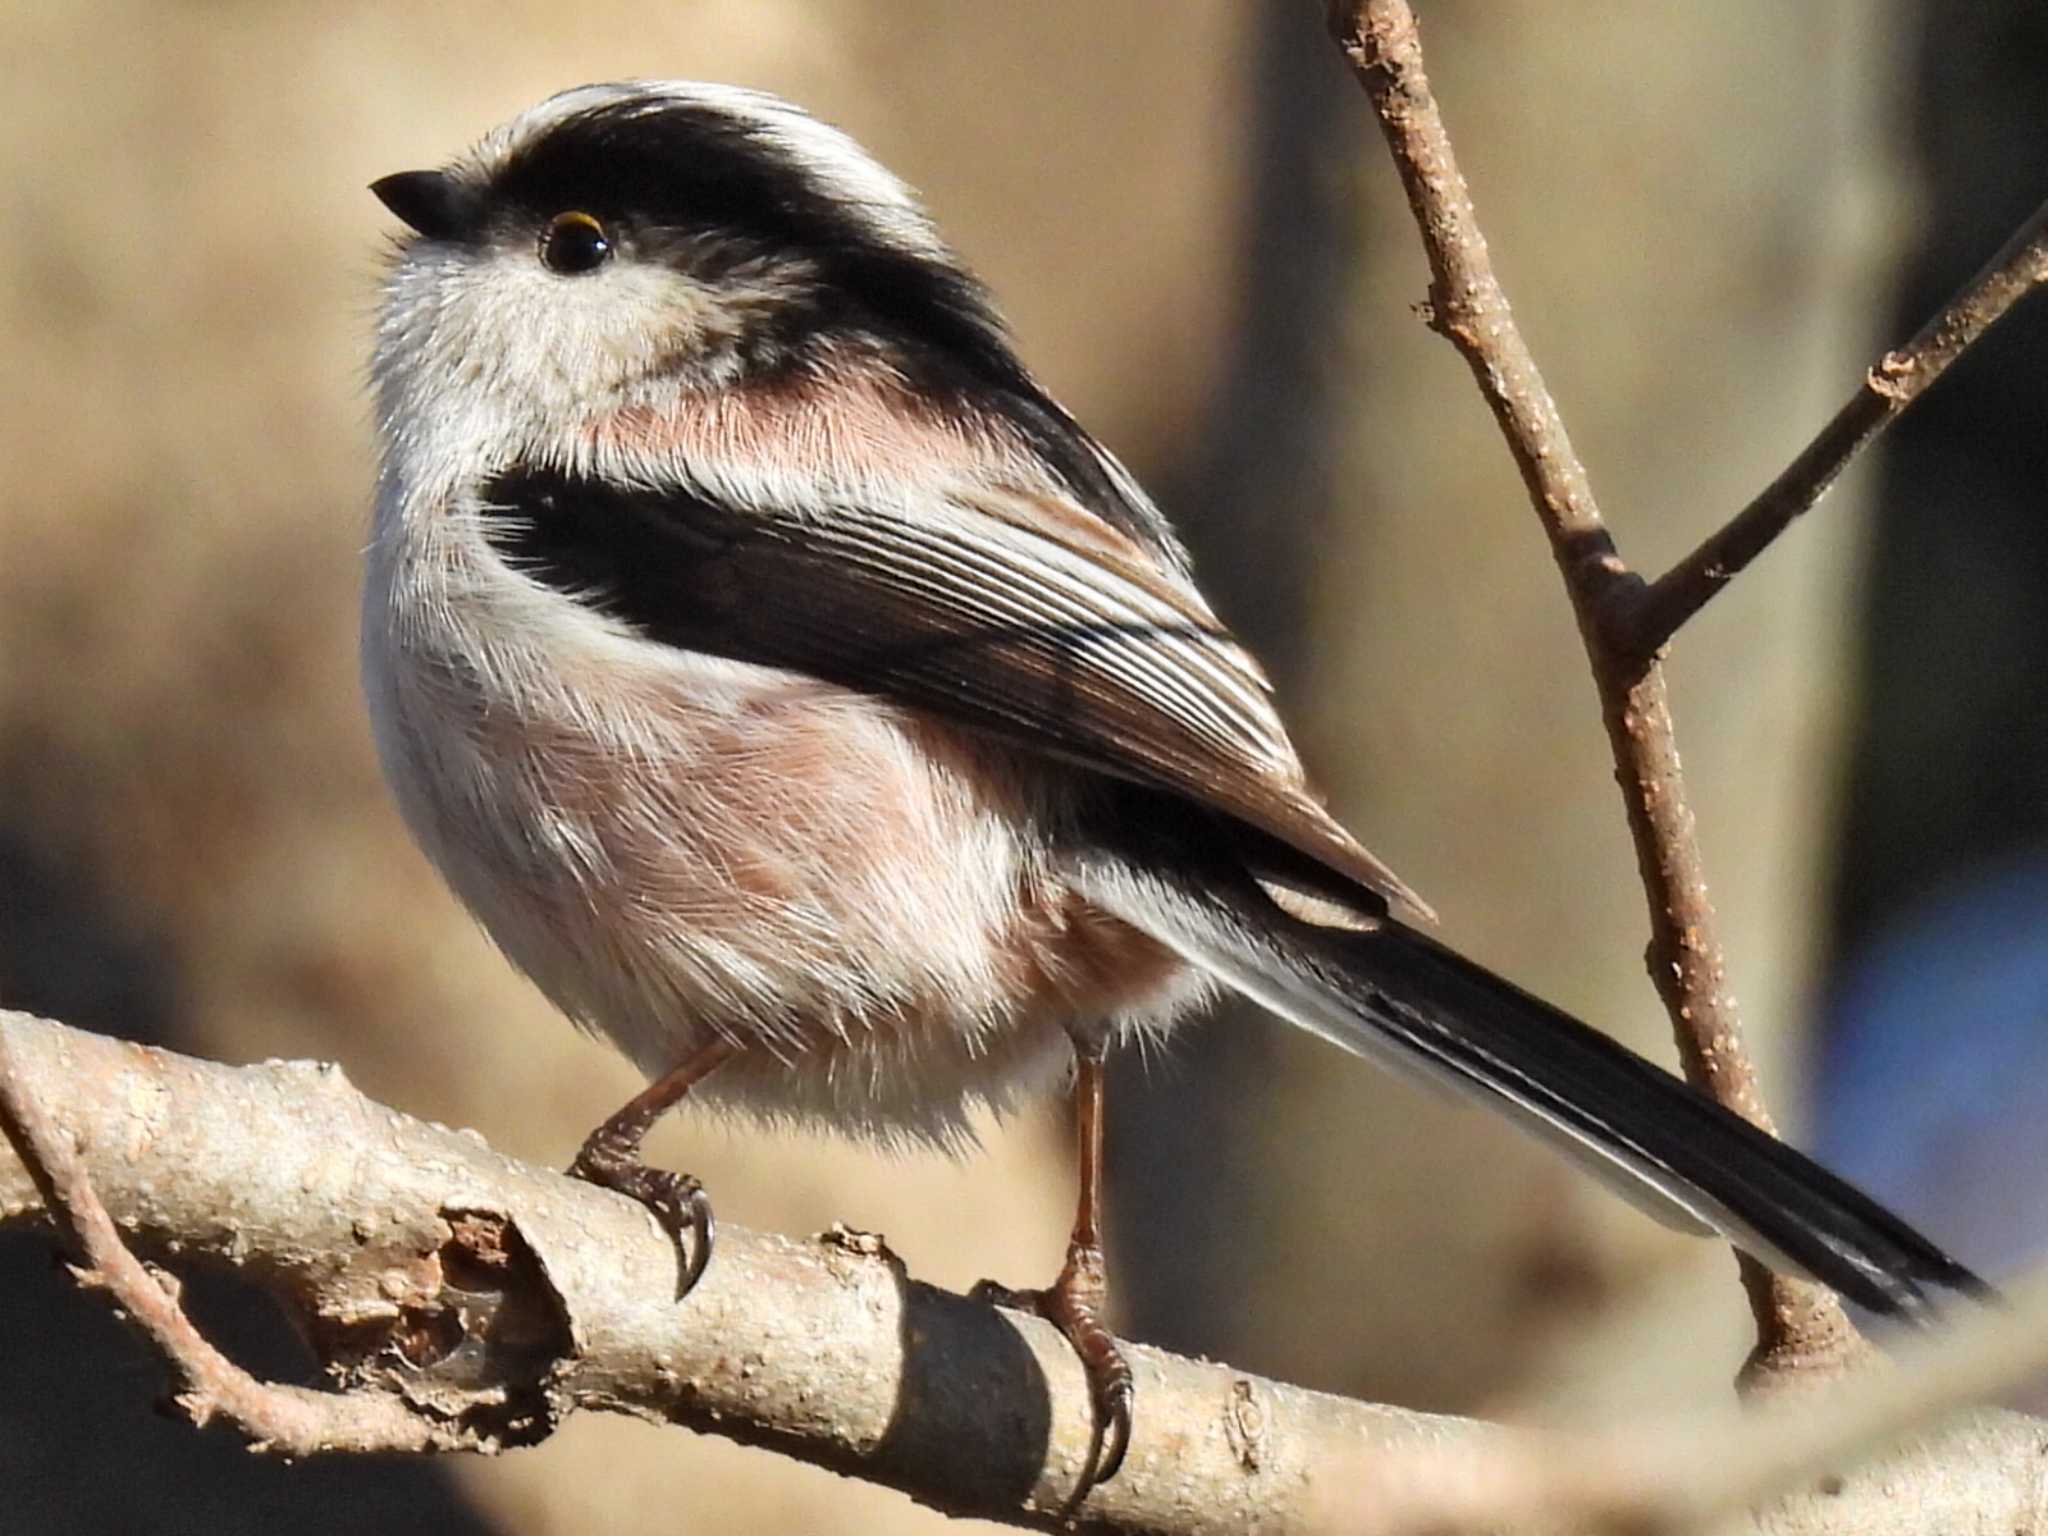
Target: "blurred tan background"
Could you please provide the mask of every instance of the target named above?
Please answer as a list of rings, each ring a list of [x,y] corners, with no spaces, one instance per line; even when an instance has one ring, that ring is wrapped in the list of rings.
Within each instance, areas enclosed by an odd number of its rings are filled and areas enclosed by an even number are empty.
[[[554,1164],[633,1086],[624,1064],[568,1029],[494,955],[405,840],[376,776],[354,681],[354,603],[371,468],[363,358],[386,219],[365,183],[438,160],[546,92],[588,79],[674,73],[783,92],[846,127],[913,183],[1007,304],[1028,358],[1184,522],[1225,612],[1270,654],[1305,748],[1342,814],[1440,908],[1451,940],[1668,1062],[1667,1033],[1643,973],[1640,897],[1579,645],[1535,525],[1460,362],[1411,315],[1427,278],[1383,151],[1307,0],[1060,0],[1001,8],[906,0],[336,6],[15,1],[0,7],[0,465],[0,1001],[226,1058],[332,1057],[370,1094]],[[1434,71],[1498,264],[1629,557],[1657,570],[1749,496],[1826,416],[1893,325],[1895,277],[1920,224],[1902,116],[1918,13],[1902,0],[1674,7],[1473,0],[1422,6]],[[1496,1125],[1231,1012],[1153,1063],[1123,1063],[1112,1107],[1114,1258],[1130,1332],[1322,1386],[1450,1409],[1591,1416],[1725,1389],[1747,1337],[1727,1252],[1668,1236]],[[141,1412],[154,1369],[10,1249],[0,1311],[39,1319],[0,1391],[1,1531],[60,1510],[72,1530],[129,1529],[127,1493],[147,1487],[165,1530],[364,1527],[533,1533],[934,1529],[906,1500],[723,1444],[586,1416],[539,1450],[433,1468],[269,1468]],[[1802,1016],[1821,956],[1863,534],[1855,481],[1686,634],[1675,668],[1680,727],[1735,980],[1781,1116],[1798,1131]],[[1053,1109],[989,1131],[986,1156],[958,1166],[680,1120],[653,1151],[706,1177],[725,1220],[799,1233],[840,1220],[883,1233],[922,1278],[1041,1282],[1058,1261],[1072,1195],[1064,1121]],[[290,1354],[238,1296],[217,1297],[218,1324],[264,1359]]]

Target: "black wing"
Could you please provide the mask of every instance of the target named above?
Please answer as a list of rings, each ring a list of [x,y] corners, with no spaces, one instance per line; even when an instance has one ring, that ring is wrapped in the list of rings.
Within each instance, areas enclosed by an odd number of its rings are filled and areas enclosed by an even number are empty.
[[[842,500],[827,512],[735,507],[694,489],[630,488],[556,470],[518,470],[499,477],[483,495],[489,539],[513,568],[602,610],[646,637],[680,647],[788,669],[903,702],[1121,779],[1173,791],[1271,839],[1384,901],[1427,918],[1428,908],[1324,811],[1309,789],[1260,669],[1193,591],[1068,498],[977,486],[907,495],[895,506],[875,498]],[[1279,873],[1329,888],[1314,869],[1289,860]]]

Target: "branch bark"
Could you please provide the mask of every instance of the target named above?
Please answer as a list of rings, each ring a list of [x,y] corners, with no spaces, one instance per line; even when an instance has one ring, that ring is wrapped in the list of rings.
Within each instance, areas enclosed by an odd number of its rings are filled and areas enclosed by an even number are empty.
[[[1683,777],[1668,693],[1659,663],[1619,641],[1607,616],[1631,601],[1643,584],[1620,557],[1558,410],[1512,316],[1426,75],[1418,29],[1406,0],[1327,0],[1329,29],[1371,101],[1422,236],[1431,274],[1429,321],[1465,358],[1515,460],[1566,587],[1592,671],[1649,909],[1648,969],[1671,1020],[1684,1073],[1693,1086],[1775,1135],[1743,1038]],[[1859,1359],[1864,1347],[1833,1294],[1806,1281],[1778,1275],[1740,1252],[1736,1256],[1759,1336],[1743,1376],[1752,1385],[1838,1373]]]
[[[540,1440],[575,1409],[620,1412],[718,1434],[900,1489],[937,1509],[1049,1529],[1088,1441],[1090,1403],[1072,1352],[1046,1323],[913,1282],[879,1239],[840,1231],[800,1243],[722,1225],[716,1261],[686,1302],[673,1303],[676,1252],[644,1211],[623,1198],[495,1154],[475,1134],[424,1124],[363,1098],[335,1068],[294,1062],[233,1069],[0,1012],[0,1058],[12,1141],[33,1120],[22,1157],[0,1156],[0,1228],[73,1229],[81,1188],[109,1220],[91,1253],[102,1271],[124,1264],[175,1312],[175,1298],[128,1253],[232,1269],[285,1302],[324,1363],[331,1390],[282,1389],[303,1423],[373,1426],[374,1434],[281,1433],[266,1403],[215,1404],[273,1453],[382,1449],[494,1451]],[[1126,1469],[1089,1499],[1083,1521],[1092,1530],[1201,1533],[1306,1530],[1681,1531],[1792,1487],[1748,1528],[1776,1536],[1899,1531],[2007,1532],[2048,1522],[2041,1476],[2048,1426],[2014,1414],[1977,1413],[1937,1427],[1860,1470],[1849,1460],[2048,1355],[2048,1283],[2018,1298],[2016,1318],[1983,1321],[1947,1374],[1866,1377],[1841,1402],[1661,1432],[1569,1440],[1346,1400],[1134,1345],[1140,1411]],[[173,1326],[137,1319],[190,1379],[182,1313]]]
[[[219,1413],[258,1448],[291,1457],[338,1451],[416,1452],[453,1446],[441,1429],[388,1398],[370,1394],[328,1394],[259,1381],[233,1363],[201,1335],[181,1307],[179,1282],[169,1273],[148,1268],[128,1249],[100,1198],[77,1145],[18,1066],[10,1040],[0,1032],[0,1128],[35,1185],[47,1215],[85,1263],[72,1271],[82,1288],[106,1290],[129,1321],[159,1350],[181,1379],[184,1388],[173,1401],[201,1428]]]
[[[75,1158],[119,1232],[142,1255],[227,1267],[276,1294],[296,1316],[336,1391],[310,1396],[386,1427],[384,1440],[275,1433],[260,1404],[229,1416],[278,1453],[389,1448],[488,1451],[539,1441],[575,1409],[618,1412],[722,1435],[900,1489],[939,1509],[1047,1528],[1074,1485],[1093,1422],[1087,1388],[1071,1349],[1048,1323],[913,1282],[879,1239],[842,1232],[799,1243],[721,1223],[715,1260],[687,1301],[676,1304],[676,1250],[643,1209],[623,1197],[496,1155],[476,1135],[421,1123],[362,1098],[335,1067],[285,1062],[235,1069],[89,1035],[17,1014],[0,1014],[0,1071],[49,1128],[25,1161],[0,1154],[0,1228],[66,1225],[29,1171],[46,1145]],[[1126,1468],[1088,1500],[1087,1518],[1106,1529],[1223,1532],[1301,1518],[1316,1467],[1341,1464],[1364,1448],[1396,1450],[1480,1437],[1483,1427],[1349,1401],[1132,1346],[1140,1407]]]

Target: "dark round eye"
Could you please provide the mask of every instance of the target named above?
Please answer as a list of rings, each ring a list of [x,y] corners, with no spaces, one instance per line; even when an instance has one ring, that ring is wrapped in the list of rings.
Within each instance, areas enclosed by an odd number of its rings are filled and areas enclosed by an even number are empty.
[[[541,235],[539,255],[545,266],[559,275],[578,275],[590,272],[604,264],[612,254],[612,243],[602,224],[590,214],[578,210],[557,214],[548,224]]]

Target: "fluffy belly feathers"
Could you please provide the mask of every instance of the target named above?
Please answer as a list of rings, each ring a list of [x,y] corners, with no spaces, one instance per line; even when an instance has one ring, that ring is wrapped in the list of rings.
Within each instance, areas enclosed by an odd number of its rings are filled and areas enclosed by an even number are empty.
[[[610,634],[590,636],[591,653],[538,655],[504,646],[447,646],[366,626],[366,670],[381,753],[414,832],[500,947],[574,1020],[612,1040],[650,1076],[668,1069],[719,1032],[743,1048],[697,1092],[775,1118],[823,1119],[858,1134],[958,1141],[976,1102],[1003,1109],[1021,1092],[1055,1084],[1070,1062],[1066,1025],[1164,1026],[1202,990],[1184,964],[1150,939],[1084,904],[1062,881],[1045,829],[1060,813],[1050,782],[1020,774],[1009,755],[834,685]],[[438,656],[488,657],[504,671],[489,684]]]

